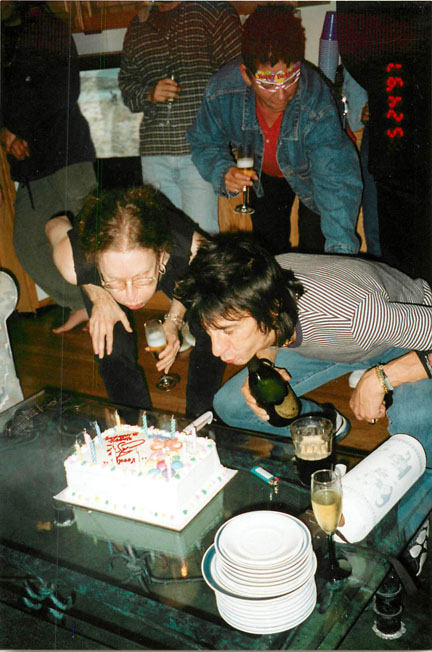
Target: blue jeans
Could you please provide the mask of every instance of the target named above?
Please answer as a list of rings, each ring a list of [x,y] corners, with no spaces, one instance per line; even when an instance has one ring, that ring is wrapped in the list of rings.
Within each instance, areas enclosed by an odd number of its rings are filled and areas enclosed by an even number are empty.
[[[206,231],[213,234],[219,232],[218,221],[218,199],[211,184],[203,179],[194,164],[190,155],[162,155],[158,156],[141,156],[143,181],[152,185],[166,195],[174,205],[194,220]]]
[[[405,349],[391,348],[385,354],[354,364],[317,360],[304,357],[293,350],[279,349],[275,365],[287,369],[291,376],[291,385],[296,394],[301,397],[302,414],[321,412],[322,408],[317,403],[303,396],[309,392],[334,379],[358,369],[367,369],[379,363],[385,363],[406,353]],[[387,411],[389,422],[388,430],[390,434],[405,433],[415,436],[423,445],[428,456],[428,466],[432,466],[432,378],[399,386],[393,391],[393,404]],[[240,391],[248,372],[244,369],[225,383],[215,396],[214,407],[218,415],[230,426],[267,433],[290,436],[289,427],[278,428],[260,419],[249,409]]]

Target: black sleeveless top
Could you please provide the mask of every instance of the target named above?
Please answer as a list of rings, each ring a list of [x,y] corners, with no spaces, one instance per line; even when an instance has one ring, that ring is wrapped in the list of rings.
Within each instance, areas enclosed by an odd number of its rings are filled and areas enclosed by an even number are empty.
[[[169,260],[166,266],[166,273],[159,278],[157,289],[163,291],[171,300],[176,282],[182,279],[188,267],[191,251],[193,233],[197,231],[204,236],[208,235],[190,218],[182,211],[174,206],[162,193],[158,193],[158,199],[166,213],[172,237],[172,243]],[[91,284],[101,286],[101,280],[96,265],[87,262],[79,245],[78,225],[75,225],[68,233],[69,238],[72,248],[75,269],[77,277],[78,285]]]

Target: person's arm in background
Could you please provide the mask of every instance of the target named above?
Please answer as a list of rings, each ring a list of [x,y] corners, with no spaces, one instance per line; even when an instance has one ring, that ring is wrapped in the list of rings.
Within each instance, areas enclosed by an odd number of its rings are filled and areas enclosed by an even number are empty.
[[[29,156],[28,143],[23,139],[17,136],[11,132],[5,127],[0,129],[0,140],[1,144],[5,147],[7,153],[14,156],[19,160],[23,160]]]
[[[149,64],[143,53],[146,47],[145,41],[140,33],[143,27],[136,17],[131,21],[126,33],[122,50],[119,77],[119,86],[124,103],[132,113],[142,113],[146,116],[150,116],[156,112],[156,103],[165,101],[170,97],[176,97],[178,86],[175,82],[167,78],[156,80]]]
[[[11,132],[5,127],[0,127],[0,143],[5,149],[7,153],[15,157],[19,160],[23,160],[29,156],[28,143]],[[3,204],[4,199],[3,194],[3,190],[0,185],[0,208]]]
[[[363,187],[358,154],[354,145],[342,128],[336,107],[329,106],[305,137],[305,146],[308,156],[312,179],[314,201],[321,216],[321,227],[325,240],[325,253],[358,254],[360,244],[356,229]]]

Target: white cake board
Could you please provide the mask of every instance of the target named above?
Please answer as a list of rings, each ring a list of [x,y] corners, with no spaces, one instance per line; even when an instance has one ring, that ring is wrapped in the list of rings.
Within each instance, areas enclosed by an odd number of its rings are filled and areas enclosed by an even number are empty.
[[[125,546],[130,545],[137,550],[153,551],[176,557],[185,558],[195,550],[200,550],[202,543],[208,532],[217,528],[224,520],[224,499],[223,492],[219,492],[182,531],[178,531],[130,519],[125,519],[109,514],[94,510],[87,510],[83,508],[74,506],[72,507],[78,531],[94,539],[110,542]]]
[[[179,531],[183,529],[221,490],[235,475],[238,471],[221,467],[216,476],[200,490],[198,496],[194,496],[194,502],[176,514],[154,513],[151,507],[129,504],[107,505],[98,497],[85,495],[67,487],[53,498],[64,503],[106,513]]]

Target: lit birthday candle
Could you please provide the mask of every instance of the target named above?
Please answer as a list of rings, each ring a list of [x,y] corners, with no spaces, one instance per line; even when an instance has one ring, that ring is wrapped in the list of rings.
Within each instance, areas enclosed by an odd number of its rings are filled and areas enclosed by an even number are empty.
[[[175,435],[176,427],[176,421],[174,415],[172,415],[171,418],[171,439],[173,439]]]
[[[121,424],[120,418],[118,414],[117,409],[115,412],[115,420],[116,426],[120,426]]]
[[[103,441],[100,428],[98,422],[96,421],[95,420],[94,425],[96,432],[98,441],[101,445],[103,442]]]
[[[146,412],[144,410],[142,417],[142,426],[144,430],[144,434],[148,435],[147,434],[148,427],[147,416]]]
[[[82,454],[81,449],[77,441],[75,443],[75,451],[77,456],[79,460],[79,461],[83,461],[83,457]]]
[[[84,438],[90,452],[91,460],[94,463],[96,463],[96,455],[95,448],[90,436],[84,428]]]

